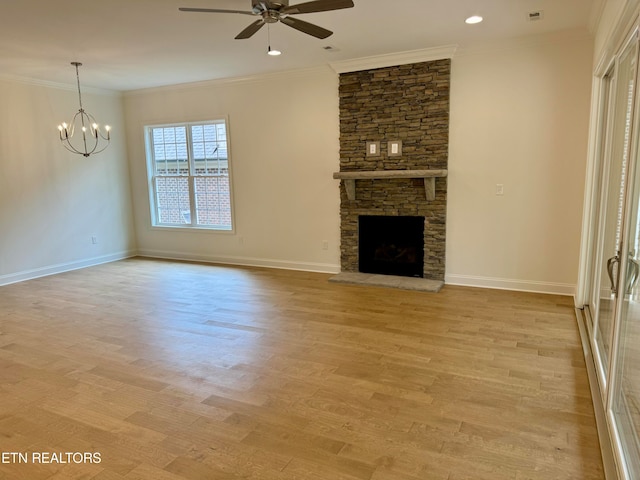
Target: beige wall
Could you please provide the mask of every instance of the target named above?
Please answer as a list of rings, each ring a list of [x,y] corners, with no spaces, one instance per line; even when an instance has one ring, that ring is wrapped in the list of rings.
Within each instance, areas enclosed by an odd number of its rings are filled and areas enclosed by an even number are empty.
[[[124,138],[122,104],[120,97],[109,94],[92,94],[82,91],[85,108],[99,119],[114,126],[112,145],[105,152],[87,159],[67,152],[60,144],[56,126],[63,121],[69,121],[78,108],[76,91],[0,79],[0,207],[0,285],[29,278],[128,256],[135,248],[132,218],[130,211],[130,192]],[[91,236],[97,236],[98,244],[92,244]]]
[[[339,212],[338,183],[330,177],[338,167],[338,124],[337,75],[327,68],[308,72],[129,93],[125,102],[139,251],[153,255],[330,271],[338,270]],[[455,54],[452,75],[449,196],[447,228],[447,282],[572,294],[576,283],[586,155],[593,39],[582,31],[531,38]],[[150,227],[142,128],[144,124],[205,119],[228,114],[230,125],[236,229],[234,234],[159,231]],[[504,184],[505,196],[495,196],[496,183]],[[322,240],[329,240],[329,250],[321,250]]]
[[[85,94],[87,109],[114,125],[114,144],[102,154],[87,159],[67,153],[57,144],[55,126],[76,109],[75,92],[2,80],[0,84],[0,232],[0,283],[116,257],[136,250],[149,255],[333,272],[339,269],[339,204],[338,183],[331,174],[339,168],[338,75],[328,67],[307,71],[126,93],[123,102],[111,95]],[[593,42],[585,33],[571,32],[456,53],[452,65],[451,128],[446,280],[450,283],[572,293],[576,281],[586,153]],[[143,133],[144,124],[209,119],[227,115],[230,129],[236,228],[234,233],[167,231],[150,227]],[[51,129],[51,140],[34,141],[33,133]],[[504,184],[504,196],[495,196],[495,184]],[[91,245],[91,235],[98,235],[99,244]],[[136,220],[133,232],[131,210]]]
[[[334,272],[339,270],[339,183],[331,177],[339,167],[338,92],[337,75],[328,67],[318,69],[239,80],[218,81],[195,85],[132,92],[125,96],[128,143],[133,185],[138,247],[141,253],[156,256]],[[143,125],[213,119],[228,116],[235,223],[235,233],[199,231],[171,230],[151,227],[143,135]],[[324,239],[328,242],[328,250],[322,248]]]
[[[592,56],[592,39],[584,32],[569,32],[513,42],[505,45],[457,53],[452,65],[451,116],[447,248],[447,283],[453,283],[556,292],[572,294],[577,278],[584,179],[586,163]],[[496,184],[504,184],[504,196],[496,196]]]

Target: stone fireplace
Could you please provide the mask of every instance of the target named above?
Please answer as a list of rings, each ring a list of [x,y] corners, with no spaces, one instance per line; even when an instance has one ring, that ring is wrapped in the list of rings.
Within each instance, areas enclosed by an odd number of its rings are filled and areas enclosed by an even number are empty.
[[[364,273],[361,268],[362,253],[360,219],[364,217],[419,217],[423,223],[422,263],[419,275],[413,273],[409,276],[444,282],[445,268],[446,215],[450,74],[450,59],[438,60],[341,74],[339,91],[340,103],[340,170],[333,177],[340,180],[341,209],[341,270],[343,274]],[[391,147],[400,143],[401,149]],[[390,275],[404,275],[401,273],[386,273]]]

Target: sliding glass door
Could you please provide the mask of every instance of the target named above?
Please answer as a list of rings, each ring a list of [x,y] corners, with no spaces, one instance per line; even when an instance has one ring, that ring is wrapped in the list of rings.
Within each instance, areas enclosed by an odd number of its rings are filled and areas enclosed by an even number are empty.
[[[627,148],[624,156],[634,154],[629,164],[629,180],[625,188],[625,211],[622,234],[623,238],[619,255],[618,276],[616,286],[619,298],[617,305],[618,314],[615,320],[615,357],[612,371],[615,376],[611,389],[610,412],[617,437],[623,453],[625,471],[630,478],[640,478],[640,372],[640,289],[638,285],[640,270],[640,170],[638,154],[638,129],[634,122],[630,111],[626,125],[624,143],[633,145]],[[637,41],[627,48],[630,61],[623,57],[625,68],[634,72],[637,60]],[[632,104],[634,100],[633,92],[634,82],[630,79],[628,103]]]
[[[601,82],[601,115],[599,125],[599,156],[597,160],[599,181],[594,197],[597,205],[594,221],[594,248],[591,257],[591,276],[592,282],[587,309],[590,313],[588,327],[600,390],[610,432],[612,433],[619,471],[628,479],[640,478],[640,367],[640,263],[640,170],[638,154],[639,135],[637,78],[638,50],[638,36],[636,30],[622,48]]]
[[[600,228],[597,287],[594,291],[593,305],[596,309],[594,318],[596,353],[600,363],[599,375],[602,387],[606,388],[609,359],[617,294],[615,286],[619,269],[621,214],[622,196],[626,166],[626,157],[619,152],[624,145],[617,144],[612,147],[613,153],[607,157],[602,182]],[[613,123],[613,134],[610,138],[616,139],[623,130],[625,111],[615,109],[616,117]],[[619,98],[614,106],[624,106]]]
[[[624,244],[624,251],[620,256],[626,260],[626,265],[620,270],[625,282],[618,281],[617,289],[621,298],[617,332],[619,338],[616,349],[615,370],[615,379],[613,383],[613,397],[611,411],[620,444],[623,449],[626,466],[631,478],[640,478],[640,443],[638,437],[640,433],[640,367],[640,306],[640,290],[638,279],[640,272],[640,207],[640,168],[635,168],[635,173],[629,188],[629,222]]]
[[[609,103],[606,107],[608,130],[605,135],[603,165],[600,198],[600,222],[597,261],[597,275],[593,290],[592,305],[595,309],[594,322],[595,347],[599,365],[598,371],[603,391],[607,386],[616,303],[619,292],[617,288],[621,255],[626,183],[629,166],[629,157],[631,146],[631,123],[633,116],[633,101],[635,88],[637,45],[637,41],[631,41],[617,61],[614,75],[611,71],[605,79],[605,85],[607,97]]]

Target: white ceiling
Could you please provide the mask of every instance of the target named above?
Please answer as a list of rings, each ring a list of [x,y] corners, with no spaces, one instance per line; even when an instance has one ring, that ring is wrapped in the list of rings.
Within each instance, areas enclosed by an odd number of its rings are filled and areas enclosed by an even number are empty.
[[[284,51],[281,57],[268,57],[266,53],[268,43],[266,26],[248,40],[234,40],[234,36],[256,19],[245,15],[178,12],[178,6],[250,10],[251,0],[0,0],[0,75],[66,84],[75,84],[75,73],[70,61],[83,61],[80,73],[83,86],[125,91],[143,88],[311,67],[342,60],[456,44],[463,49],[508,38],[579,28],[593,28],[603,0],[355,0],[355,7],[338,11],[299,15],[300,19],[319,25],[333,31],[334,35],[324,40],[319,40],[279,23],[270,26],[271,46]],[[463,21],[470,14],[480,14],[486,19],[482,24],[468,26]],[[544,19],[534,22],[527,21],[528,11],[544,11]],[[329,45],[337,50],[329,52],[322,48]],[[306,0],[290,0],[292,5]]]

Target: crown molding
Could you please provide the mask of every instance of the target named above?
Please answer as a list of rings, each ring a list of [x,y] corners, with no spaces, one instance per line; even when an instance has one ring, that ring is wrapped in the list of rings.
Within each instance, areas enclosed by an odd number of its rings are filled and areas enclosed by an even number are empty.
[[[68,91],[72,91],[77,92],[77,84],[68,84],[31,78],[4,74],[0,74],[0,81],[3,81],[22,84],[25,85],[42,87]],[[100,95],[113,96],[120,97],[122,92],[102,88],[92,87],[81,85],[82,92],[85,93]]]
[[[310,76],[314,76],[332,71],[326,64],[319,66],[272,72],[236,77],[232,77],[177,84],[146,88],[130,90],[122,92],[125,97],[176,91],[203,88],[207,87],[244,84],[259,83],[272,80],[277,80],[283,78],[290,78]]]
[[[329,64],[338,74],[407,64],[424,62],[449,58],[453,58],[458,45],[446,45],[437,47],[407,51],[359,58],[333,62]]]

